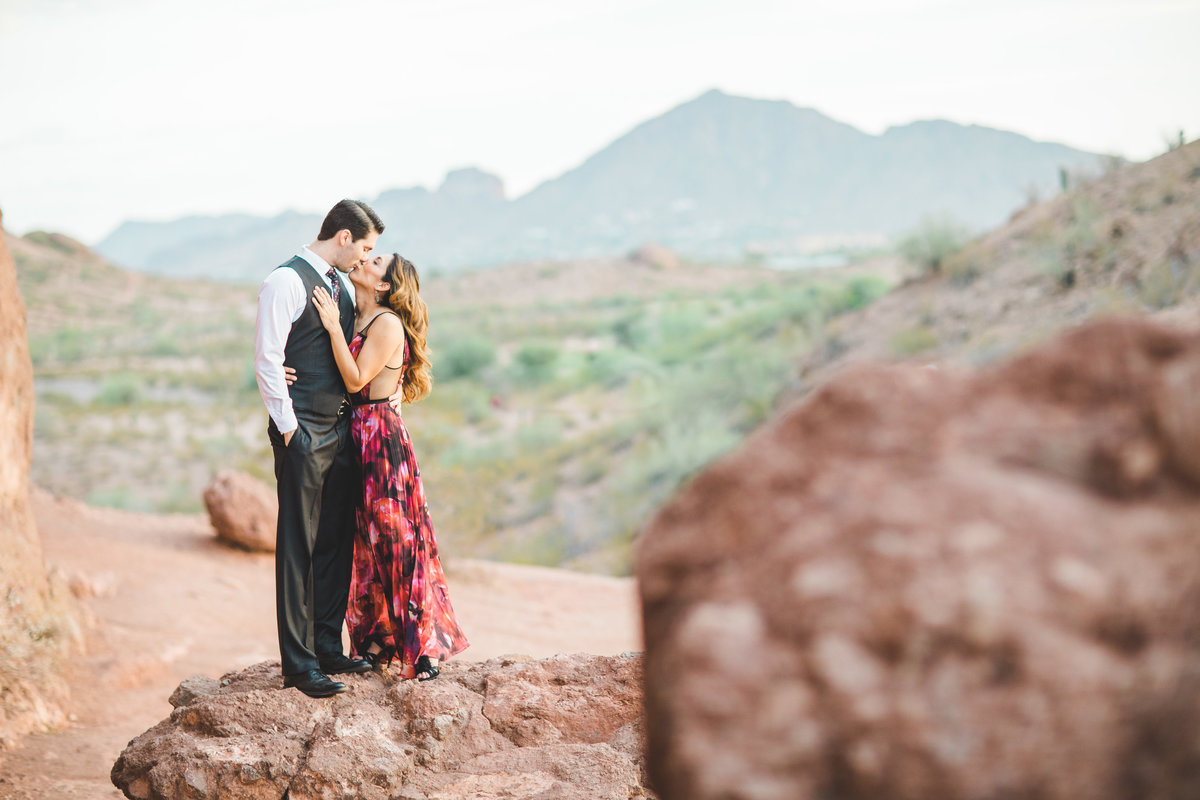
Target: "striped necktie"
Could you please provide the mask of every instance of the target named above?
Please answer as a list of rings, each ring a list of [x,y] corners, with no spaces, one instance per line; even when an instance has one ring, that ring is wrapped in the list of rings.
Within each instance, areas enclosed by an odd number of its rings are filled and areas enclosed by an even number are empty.
[[[331,296],[334,304],[338,306],[342,287],[336,272],[335,268],[331,267],[325,275],[329,279],[331,286]]]

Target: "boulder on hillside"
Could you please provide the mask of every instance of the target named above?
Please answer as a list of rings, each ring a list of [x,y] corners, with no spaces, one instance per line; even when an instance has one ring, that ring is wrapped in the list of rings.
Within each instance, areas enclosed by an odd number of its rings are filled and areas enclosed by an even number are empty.
[[[264,484],[246,473],[229,470],[220,471],[203,493],[203,499],[218,539],[239,548],[254,551],[273,552],[275,548],[278,501],[276,493]]]
[[[628,257],[630,261],[663,271],[670,271],[678,269],[680,265],[680,260],[674,251],[662,245],[654,243],[648,243],[631,252]]]
[[[1200,797],[1200,337],[1139,320],[1109,320],[1085,326],[999,367],[976,375],[910,367],[868,367],[846,372],[701,474],[660,511],[641,541],[638,566],[645,624],[648,770],[662,798],[753,798],[757,800],[956,800],[1009,797],[1038,800]]]
[[[351,797],[366,800],[464,800],[490,797],[569,800],[627,800],[648,797],[642,769],[641,656],[629,654],[613,657],[575,655],[536,660],[510,656],[479,663],[449,661],[434,681],[399,680],[386,672],[338,677],[347,683],[350,691],[331,699],[314,699],[282,686],[278,662],[268,662],[224,676],[219,683],[193,678],[172,697],[178,705],[168,718],[130,742],[113,767],[112,782],[130,798],[288,798],[292,800]]]

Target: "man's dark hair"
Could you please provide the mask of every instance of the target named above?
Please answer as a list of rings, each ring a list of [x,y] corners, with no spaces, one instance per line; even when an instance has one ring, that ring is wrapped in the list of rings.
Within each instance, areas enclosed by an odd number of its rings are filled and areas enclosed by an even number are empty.
[[[354,241],[365,239],[372,231],[380,235],[384,230],[384,225],[376,213],[366,204],[360,201],[343,199],[330,210],[324,219],[317,240],[322,241],[331,239],[342,229],[350,230]]]

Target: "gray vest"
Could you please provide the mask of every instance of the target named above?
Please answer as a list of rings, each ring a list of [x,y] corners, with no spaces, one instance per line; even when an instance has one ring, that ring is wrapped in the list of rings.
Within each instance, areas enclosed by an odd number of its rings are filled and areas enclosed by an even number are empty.
[[[297,273],[304,285],[307,301],[301,315],[292,325],[286,342],[284,365],[295,368],[298,380],[288,388],[295,411],[302,413],[306,411],[322,416],[336,415],[347,393],[333,355],[330,337],[321,322],[320,317],[312,301],[313,291],[318,286],[327,288],[322,278],[306,260],[297,255],[278,269],[291,268]],[[339,301],[340,322],[347,342],[352,338],[355,310],[344,285]]]

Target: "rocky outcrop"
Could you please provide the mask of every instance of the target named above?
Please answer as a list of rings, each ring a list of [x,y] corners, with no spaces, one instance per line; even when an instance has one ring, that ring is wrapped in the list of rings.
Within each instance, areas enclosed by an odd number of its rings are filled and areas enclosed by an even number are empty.
[[[132,741],[112,768],[112,781],[130,798],[283,798],[335,798],[392,799],[543,798],[597,800],[648,797],[642,770],[641,657],[630,654],[614,657],[574,655],[536,661],[511,656],[480,663],[448,662],[437,680],[423,682],[399,680],[385,673],[342,677],[351,689],[334,699],[315,700],[291,689],[283,690],[277,662],[269,662],[213,680],[192,677],[172,694],[172,716]]]
[[[273,552],[275,548],[278,505],[276,494],[270,488],[246,473],[224,470],[219,473],[203,493],[203,499],[218,539],[226,543],[246,550]]]
[[[55,676],[54,661],[79,634],[69,608],[69,593],[63,582],[49,582],[29,503],[29,471],[31,462],[34,403],[32,369],[26,333],[25,310],[18,288],[16,267],[0,227],[0,431],[0,637],[0,749],[10,746],[23,734],[61,725],[65,720],[59,705],[65,697],[65,687]]]
[[[662,510],[642,538],[638,567],[645,619],[648,769],[664,799],[753,798],[757,800],[1021,798],[1039,800],[1196,797],[1200,786],[1200,338],[1135,319],[1092,323],[993,370],[976,375],[913,367],[868,367],[845,373],[700,475]]]

